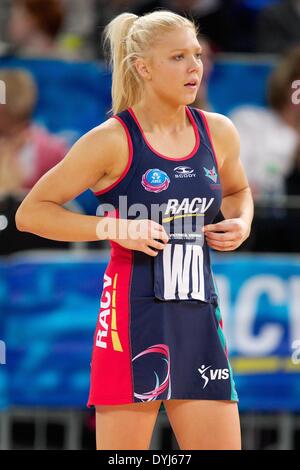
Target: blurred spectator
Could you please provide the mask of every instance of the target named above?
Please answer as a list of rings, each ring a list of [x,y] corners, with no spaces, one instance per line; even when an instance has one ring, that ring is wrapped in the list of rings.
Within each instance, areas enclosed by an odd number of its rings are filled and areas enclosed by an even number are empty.
[[[8,52],[9,46],[8,47],[7,28],[7,20],[9,16],[10,12],[11,4],[11,0],[1,0],[0,5],[0,56],[4,55]]]
[[[64,25],[65,31],[75,32],[79,36],[85,37],[89,35],[92,27],[94,23],[94,17],[96,5],[96,0],[61,0],[64,6],[66,14],[66,19]]]
[[[6,86],[6,104],[0,106],[0,158],[3,159],[2,165],[8,168],[8,160],[11,160],[12,167],[9,170],[5,169],[5,174],[12,171],[16,171],[14,167],[18,166],[21,176],[20,189],[25,191],[31,189],[42,175],[61,160],[67,152],[67,145],[62,139],[49,133],[46,129],[39,127],[32,123],[32,118],[37,98],[37,90],[34,82],[29,73],[18,69],[0,69],[0,80],[4,82]]]
[[[300,77],[300,46],[290,52],[276,67],[269,78],[267,94],[268,94],[269,108],[262,108],[254,106],[243,106],[234,110],[230,117],[237,127],[241,138],[241,158],[245,167],[254,198],[270,194],[279,196],[285,193],[285,178],[292,168],[295,154],[299,141],[300,135],[299,130],[300,108],[292,103],[292,83]]]
[[[18,54],[24,56],[34,56],[49,57],[58,55],[56,39],[62,26],[64,18],[64,12],[60,0],[47,0],[47,8],[45,8],[45,2],[40,0],[13,0],[10,20],[9,25],[9,33],[10,39]]]
[[[68,59],[73,59],[77,58],[76,48],[69,47],[69,45],[60,40],[60,36],[65,18],[65,9],[61,0],[48,0],[45,6],[45,0],[12,0],[12,7],[8,27],[8,37],[11,47],[11,53],[23,57],[55,58]]]
[[[93,42],[93,34],[96,10],[96,0],[61,0],[65,8],[66,15],[60,37],[60,43],[64,45],[66,49],[72,52],[72,54],[76,58],[84,59],[86,60],[95,58],[96,55]]]
[[[300,47],[297,47],[279,62],[269,78],[267,94],[270,107],[266,109],[253,106],[244,106],[233,112],[230,117],[235,124],[239,132],[241,140],[241,158],[246,171],[256,204],[255,217],[252,227],[252,235],[249,240],[253,251],[299,252],[300,227],[299,206],[297,210],[289,209],[289,199],[286,207],[286,195],[293,194],[297,191],[295,184],[300,183],[299,179],[298,159],[295,163],[295,157],[299,151],[300,137],[300,106],[293,103],[292,96],[295,91],[292,87],[292,83],[300,77]],[[300,193],[300,186],[298,186],[298,196]]]
[[[22,179],[21,170],[19,165],[16,159],[11,157],[16,153],[16,149],[19,145],[19,142],[8,142],[0,137],[0,197],[7,195],[5,194],[23,195],[22,189]]]
[[[300,0],[282,0],[273,5],[266,7],[260,14],[258,21],[258,34],[257,32],[258,41],[257,48],[259,52],[270,53],[283,53],[292,47],[300,44]]]
[[[42,175],[62,159],[67,151],[66,144],[60,139],[50,134],[45,130],[34,125],[31,121],[37,95],[37,91],[32,77],[25,70],[11,69],[0,69],[0,80],[6,84],[6,104],[0,104],[0,255],[7,255],[20,250],[42,248],[70,248],[73,244],[53,241],[32,234],[22,233],[15,229],[15,213],[25,195]]]
[[[15,54],[29,56],[49,57],[76,60],[92,60],[95,56],[92,40],[95,17],[95,6],[96,0],[49,0],[20,1],[12,0],[1,0],[0,7],[0,56]],[[40,38],[34,39],[35,34],[29,35],[38,26],[42,33],[42,49],[35,47]],[[49,20],[53,26],[47,29]],[[45,10],[45,1],[49,10]],[[31,42],[35,39],[33,49]],[[23,41],[26,46],[23,50]],[[49,29],[51,33],[49,37]]]

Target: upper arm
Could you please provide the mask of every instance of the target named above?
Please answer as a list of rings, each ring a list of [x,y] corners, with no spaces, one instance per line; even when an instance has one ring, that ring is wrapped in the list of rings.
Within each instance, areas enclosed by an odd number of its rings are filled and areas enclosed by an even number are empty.
[[[220,114],[204,112],[210,128],[211,135],[219,164],[219,169],[220,179],[222,187],[223,197],[240,191],[250,186],[240,158],[240,140],[238,132],[236,128],[230,119]]]
[[[46,201],[53,202],[62,205],[72,200],[86,190],[95,185],[103,175],[107,173],[114,159],[114,154],[118,155],[119,148],[122,144],[122,137],[119,123],[114,119],[109,119],[99,126],[93,129],[79,138],[67,153],[63,159],[41,177],[24,199],[20,207],[24,206],[30,203]]]

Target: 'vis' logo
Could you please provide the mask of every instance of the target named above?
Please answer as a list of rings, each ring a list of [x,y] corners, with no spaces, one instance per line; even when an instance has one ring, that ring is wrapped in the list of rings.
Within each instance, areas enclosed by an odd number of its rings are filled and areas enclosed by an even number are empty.
[[[205,367],[205,365],[202,365],[201,368],[198,368],[199,373],[200,373],[202,378],[204,381],[203,389],[206,387],[209,381],[218,380],[227,380],[229,377],[229,369],[211,369],[212,365]],[[208,376],[206,375],[206,371],[208,371]]]

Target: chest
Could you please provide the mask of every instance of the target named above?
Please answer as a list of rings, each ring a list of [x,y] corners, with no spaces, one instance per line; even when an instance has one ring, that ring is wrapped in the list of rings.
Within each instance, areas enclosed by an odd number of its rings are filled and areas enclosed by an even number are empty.
[[[192,152],[195,147],[197,138],[196,138],[194,130],[192,126],[189,127],[183,131],[177,132],[171,134],[149,133],[145,132],[144,135],[146,141],[151,150],[152,150],[159,155],[164,156],[168,156],[168,158],[180,159],[192,153]]]
[[[132,182],[128,185],[125,196],[126,204],[131,210],[131,214],[134,218],[138,213],[142,214],[142,218],[150,218],[154,220],[159,220],[157,213],[162,213],[164,217],[178,217],[198,214],[210,220],[215,217],[220,208],[222,197],[222,192],[218,170],[209,149],[202,147],[192,157],[184,160],[168,160],[150,152],[145,152],[140,155],[140,163],[137,167]]]

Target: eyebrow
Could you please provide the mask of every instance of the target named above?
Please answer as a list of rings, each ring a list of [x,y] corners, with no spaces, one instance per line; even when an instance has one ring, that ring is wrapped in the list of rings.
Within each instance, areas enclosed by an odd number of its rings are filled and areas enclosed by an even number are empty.
[[[178,48],[173,50],[170,52],[181,51],[188,51],[191,49],[186,48]],[[194,48],[191,48],[195,50],[197,49],[198,51],[198,49],[202,50],[202,48],[199,44],[199,46],[195,46]]]

